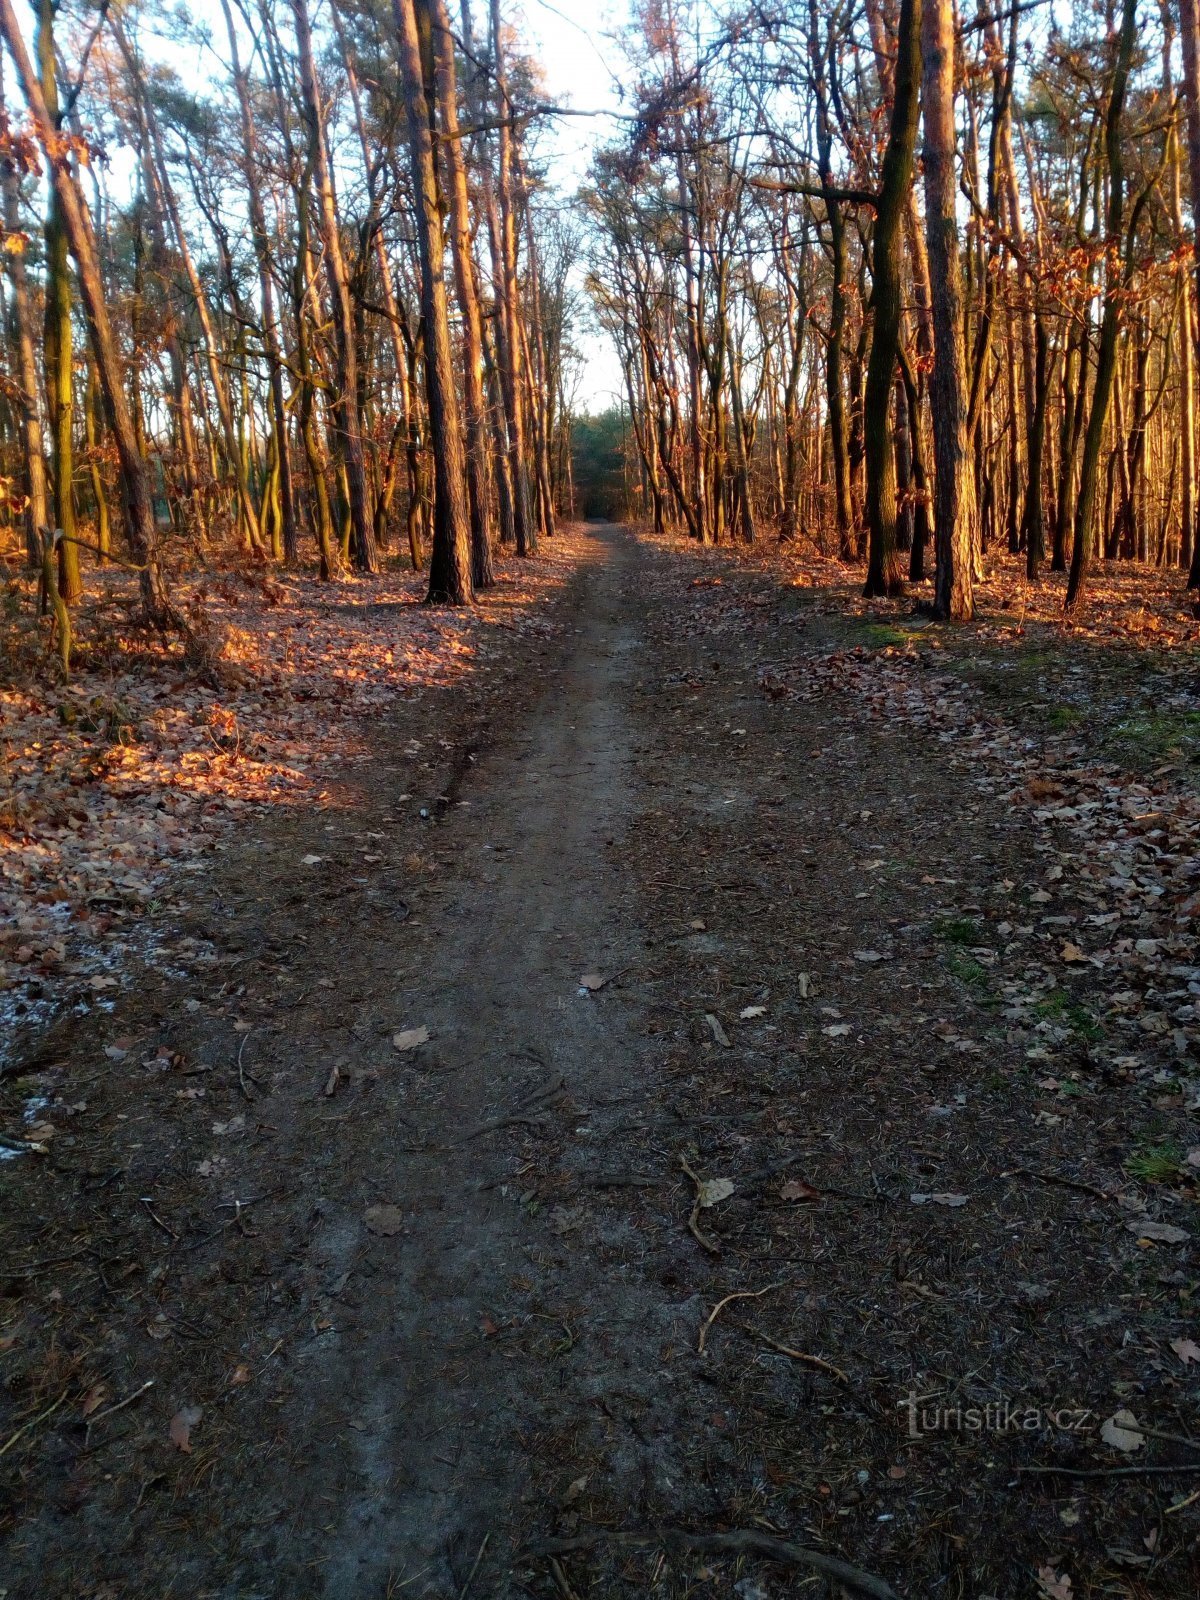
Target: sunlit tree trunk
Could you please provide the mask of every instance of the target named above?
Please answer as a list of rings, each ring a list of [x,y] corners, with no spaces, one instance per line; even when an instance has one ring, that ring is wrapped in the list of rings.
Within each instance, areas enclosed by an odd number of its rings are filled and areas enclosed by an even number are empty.
[[[1124,223],[1124,166],[1121,139],[1122,117],[1135,40],[1137,0],[1124,0],[1113,81],[1106,119],[1106,148],[1108,160],[1108,204],[1106,233],[1109,249],[1095,379],[1081,465],[1079,493],[1074,516],[1074,539],[1065,608],[1076,606],[1086,579],[1094,521],[1100,455],[1116,366],[1121,299],[1126,279],[1121,257]]]
[[[337,371],[332,406],[332,416],[348,506],[351,554],[355,566],[363,572],[376,572],[378,561],[373,524],[369,509],[358,401],[357,357],[348,278],[342,246],[324,118],[317,81],[307,0],[291,0],[296,32],[302,100],[318,206],[326,275],[332,312]]]
[[[930,390],[936,474],[934,612],[942,620],[967,621],[973,616],[972,570],[974,482],[967,432],[966,379],[963,352],[963,312],[956,209],[956,146],[954,116],[954,24],[952,0],[924,0],[921,25],[924,138],[923,160],[934,345]]]
[[[57,191],[51,189],[44,231],[46,259],[43,356],[51,452],[54,516],[64,540],[58,545],[58,589],[66,605],[76,604],[83,592],[75,512],[73,430],[74,417],[72,291],[67,232]],[[41,88],[49,116],[56,130],[61,130],[54,36],[55,0],[37,0],[36,46]]]
[[[445,245],[426,84],[433,79],[431,58],[427,75],[422,60],[422,41],[430,57],[433,50],[428,10],[418,19],[417,0],[392,0],[406,110],[421,273],[421,295],[425,334],[425,375],[435,479],[434,528],[428,599],[432,603],[467,603],[473,598],[470,526],[466,490],[465,456],[456,394],[444,269]]]
[[[888,139],[883,160],[872,248],[874,322],[864,396],[864,440],[866,475],[866,517],[869,540],[868,571],[863,593],[868,597],[898,593],[904,581],[896,546],[896,477],[889,422],[889,406],[900,331],[900,250],[904,215],[912,179],[917,122],[921,0],[900,0],[894,98]]]
[[[9,247],[4,255],[12,291],[11,330],[15,348],[17,377],[20,388],[18,403],[25,472],[24,485],[26,500],[24,513],[27,562],[35,568],[41,559],[41,529],[48,525],[48,499],[37,368],[32,327],[32,316],[24,247]],[[19,246],[21,233],[20,196],[20,171],[15,157],[10,151],[0,159],[0,180],[3,186],[4,226],[9,239]],[[0,82],[0,104],[4,96]]]
[[[483,360],[481,322],[463,144],[458,121],[454,41],[445,0],[430,0],[438,102],[443,136],[441,144],[450,204],[450,240],[457,297],[462,323],[463,412],[474,587],[485,588],[493,584],[488,485],[487,439],[483,384]]]
[[[121,357],[111,324],[90,221],[83,198],[26,49],[12,0],[0,0],[0,29],[7,44],[59,204],[70,253],[75,259],[79,289],[92,343],[109,422],[119,455],[126,530],[133,559],[139,565],[141,594],[147,619],[159,626],[182,626],[170,603],[157,555],[152,490],[146,462],[139,449],[125,388]]]
[[[262,340],[268,368],[283,550],[287,561],[294,561],[298,554],[294,491],[283,383],[283,362],[277,314],[273,265],[260,184],[257,132],[252,112],[246,76],[241,66],[237,36],[228,0],[221,0],[229,41],[231,69],[239,106],[242,140],[240,154],[259,281]]]

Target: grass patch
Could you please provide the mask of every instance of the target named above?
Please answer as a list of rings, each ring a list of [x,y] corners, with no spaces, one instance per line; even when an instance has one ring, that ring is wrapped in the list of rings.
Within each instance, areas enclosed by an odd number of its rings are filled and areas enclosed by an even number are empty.
[[[983,942],[982,931],[978,923],[972,918],[943,916],[936,919],[931,926],[934,937],[952,944],[967,946],[979,945]]]
[[[896,625],[873,622],[863,622],[857,629],[862,643],[870,648],[879,649],[905,646],[915,637],[919,636],[921,630],[907,629]]]
[[[988,984],[987,971],[978,961],[958,951],[951,951],[946,958],[946,966],[953,976],[969,988],[978,992],[987,990]]]
[[[1049,707],[1044,719],[1047,726],[1051,729],[1057,731],[1065,731],[1078,726],[1082,719],[1082,715],[1078,708],[1070,705],[1060,704]]]
[[[1181,755],[1192,761],[1200,760],[1200,712],[1181,711],[1177,712],[1162,712],[1128,718],[1117,724],[1111,735],[1112,742],[1128,752],[1135,752],[1148,761],[1159,761],[1168,757]]]
[[[1104,1037],[1105,1030],[1094,1014],[1064,991],[1056,988],[1052,990],[1036,1003],[1033,1009],[1035,1015],[1044,1020],[1060,1021],[1080,1039],[1092,1044]]]
[[[1182,1150],[1173,1143],[1166,1142],[1156,1145],[1144,1145],[1128,1157],[1124,1163],[1125,1169],[1132,1177],[1149,1182],[1168,1182],[1176,1176],[1183,1159]]]

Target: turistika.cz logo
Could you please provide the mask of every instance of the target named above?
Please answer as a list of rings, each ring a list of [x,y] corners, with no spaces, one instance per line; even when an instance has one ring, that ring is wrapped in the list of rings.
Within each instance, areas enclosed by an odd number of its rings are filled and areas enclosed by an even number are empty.
[[[1052,1430],[1075,1433],[1091,1431],[1095,1415],[1090,1409],[1059,1406],[1045,1406],[1004,1398],[978,1405],[943,1405],[929,1404],[937,1395],[921,1395],[911,1389],[906,1398],[898,1402],[898,1408],[907,1412],[907,1430],[910,1438],[939,1433],[995,1434],[1018,1433],[1041,1433]]]

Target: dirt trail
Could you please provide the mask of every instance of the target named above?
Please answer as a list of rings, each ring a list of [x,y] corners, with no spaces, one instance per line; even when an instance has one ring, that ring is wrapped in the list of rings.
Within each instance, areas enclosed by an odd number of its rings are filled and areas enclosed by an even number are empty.
[[[570,627],[559,674],[520,733],[478,761],[460,792],[469,805],[446,818],[464,869],[449,885],[428,944],[438,951],[437,965],[397,994],[397,1019],[431,1028],[438,1063],[404,1129],[410,1147],[395,1155],[384,1141],[370,1175],[413,1222],[377,1269],[359,1327],[347,1328],[307,1377],[314,1390],[341,1381],[359,1398],[362,1425],[352,1455],[363,1484],[340,1521],[327,1571],[329,1594],[364,1595],[390,1571],[426,1569],[433,1584],[463,1582],[462,1562],[508,1522],[529,1484],[524,1440],[545,1423],[527,1375],[498,1325],[514,1294],[543,1325],[534,1342],[552,1348],[572,1338],[549,1307],[570,1302],[571,1273],[543,1254],[555,1236],[543,1224],[531,1238],[528,1212],[507,1184],[506,1129],[472,1132],[505,1115],[591,1124],[583,1164],[617,1106],[635,1094],[634,1050],[621,1006],[599,1003],[579,987],[583,973],[613,974],[638,962],[641,948],[617,915],[605,849],[627,827],[632,739],[626,695],[640,655],[637,610],[629,605],[638,547],[615,528],[596,529],[580,606]]]
[[[51,1164],[0,1169],[20,1269],[0,1286],[23,1378],[1,1437],[66,1393],[72,1401],[9,1455],[0,1591],[106,1600],[477,1600],[821,1594],[813,1575],[726,1555],[591,1547],[597,1529],[747,1530],[790,1538],[886,1576],[907,1599],[1035,1595],[1038,1571],[1072,1575],[1074,1600],[1118,1593],[1171,1600],[1198,1591],[1200,1529],[1182,1477],[1018,1478],[1018,1466],[1106,1467],[1097,1423],[1129,1402],[1167,1434],[1189,1435],[1196,1382],[1155,1355],[1191,1330],[1185,1260],[1141,1249],[1109,1195],[1121,1184],[1129,1111],[1115,1082],[1099,1098],[1053,1097],[1008,1009],[1026,970],[1010,935],[1046,874],[1045,846],[954,748],[836,687],[806,692],[842,633],[805,595],[733,567],[721,553],[650,545],[615,527],[584,535],[577,575],[504,661],[377,726],[369,754],[320,809],[266,818],[217,861],[182,932],[214,947],[209,973],[147,979],[115,1012],[61,1031],[52,1094],[87,1101]],[[904,1397],[917,1392],[959,1409],[1004,1400],[1087,1411],[1090,1431],[911,1432]],[[683,1164],[733,1191],[697,1215]],[[98,1384],[125,1408],[87,1428],[78,1399]],[[168,1423],[183,1407],[199,1410],[186,1455],[168,1444]],[[534,1548],[549,1536],[580,1542],[557,1569]],[[95,1070],[102,1044],[133,1039],[119,1069]],[[423,1026],[430,1042],[400,1054],[392,1035]]]

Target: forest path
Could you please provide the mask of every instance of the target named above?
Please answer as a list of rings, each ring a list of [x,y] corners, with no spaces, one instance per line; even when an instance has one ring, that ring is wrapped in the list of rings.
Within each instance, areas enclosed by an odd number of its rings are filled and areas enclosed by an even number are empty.
[[[382,1571],[409,1575],[421,1569],[453,1589],[489,1534],[505,1528],[529,1485],[527,1445],[553,1423],[530,1372],[571,1340],[570,1326],[593,1273],[547,1254],[545,1217],[532,1231],[528,1190],[504,1153],[515,1132],[553,1122],[577,1131],[580,1150],[559,1176],[566,1183],[600,1171],[606,1130],[639,1095],[630,1075],[631,1042],[623,1005],[599,1004],[579,983],[584,973],[614,974],[643,960],[640,939],[619,917],[609,848],[628,826],[634,737],[627,698],[643,652],[635,576],[643,558],[636,542],[614,527],[590,529],[584,580],[550,684],[518,687],[537,706],[497,747],[480,755],[443,824],[464,870],[450,874],[416,960],[409,928],[393,958],[407,973],[394,999],[396,1022],[429,1027],[435,1041],[412,1057],[419,1085],[405,1109],[404,1154],[393,1152],[394,1132],[380,1141],[369,1177],[408,1220],[402,1235],[377,1247],[370,1302],[312,1376],[313,1388],[333,1386],[354,1397],[361,1424],[352,1455],[360,1486],[348,1496],[326,1570],[329,1595],[370,1594]],[[574,1408],[599,1398],[574,1391],[557,1396],[558,1421],[569,1431]],[[622,1306],[592,1305],[594,1334],[625,1321]],[[505,1117],[529,1119],[484,1132],[481,1125]]]
[[[821,1579],[725,1552],[620,1548],[604,1530],[773,1533],[886,1576],[902,1596],[1033,1595],[1038,1570],[1070,1571],[1080,1600],[1111,1592],[1109,1555],[1169,1529],[1138,1593],[1171,1600],[1200,1586],[1195,1506],[1163,1520],[1164,1476],[1050,1483],[1013,1470],[1055,1459],[1088,1469],[1112,1465],[1097,1428],[1132,1392],[1165,1435],[1190,1433],[1182,1375],[1157,1355],[1188,1333],[1188,1278],[1113,1204],[1139,1103],[1094,1041],[1114,1037],[1092,967],[1059,959],[1065,908],[1091,910],[1094,879],[1068,900],[1075,845],[1021,809],[1005,760],[1074,762],[1069,749],[945,718],[957,692],[933,646],[845,616],[843,597],[743,568],[728,555],[596,525],[568,537],[578,564],[563,590],[445,690],[398,701],[315,806],[259,816],[214,861],[177,933],[212,948],[207,969],[156,976],[59,1037],[58,1103],[79,1094],[77,1131],[42,1168],[0,1169],[28,1272],[3,1280],[16,1352],[41,1350],[13,1427],[37,1425],[4,1462],[10,1494],[0,1589],[118,1600],[538,1600],[819,1596]],[[966,1408],[1005,1401],[1089,1418],[1089,1431],[912,1431],[911,1394]],[[1152,1190],[1128,1202],[1173,1221],[1184,1209]],[[85,1428],[77,1396],[98,1394],[100,1417]],[[73,1398],[47,1425],[36,1419],[63,1391]]]

